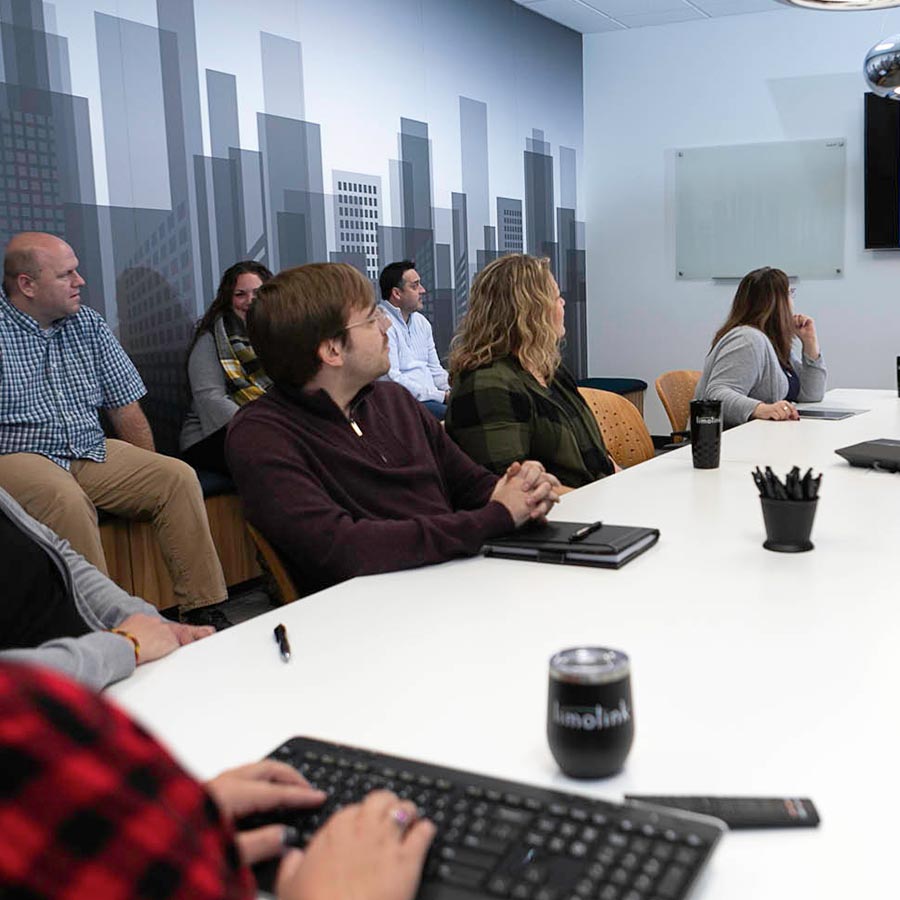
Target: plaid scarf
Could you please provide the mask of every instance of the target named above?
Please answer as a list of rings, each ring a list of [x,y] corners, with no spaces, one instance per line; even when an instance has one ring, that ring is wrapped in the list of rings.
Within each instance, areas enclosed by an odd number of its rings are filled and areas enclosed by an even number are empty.
[[[243,321],[230,310],[214,322],[213,331],[218,356],[226,376],[227,388],[232,399],[240,406],[259,398],[271,387],[272,381],[265,373],[248,338]]]

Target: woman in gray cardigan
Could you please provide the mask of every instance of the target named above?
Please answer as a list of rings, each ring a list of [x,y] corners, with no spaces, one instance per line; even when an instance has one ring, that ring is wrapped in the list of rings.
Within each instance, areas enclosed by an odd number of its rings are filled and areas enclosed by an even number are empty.
[[[725,428],[753,419],[787,420],[800,418],[793,402],[813,402],[822,400],[825,391],[826,371],[820,351],[813,318],[793,312],[790,284],[787,275],[781,270],[766,267],[747,273],[738,287],[729,316],[715,335],[694,398],[721,400]],[[802,351],[799,356],[793,351],[794,338],[799,340]]]
[[[245,323],[246,315],[259,287],[273,276],[266,267],[256,261],[241,261],[228,268],[223,275],[215,298],[198,324],[188,350],[187,368],[192,403],[181,432],[180,447],[183,458],[195,468],[215,471],[225,475],[229,475],[224,456],[224,437],[228,423],[239,407],[263,395],[271,383],[265,374],[246,335]]]

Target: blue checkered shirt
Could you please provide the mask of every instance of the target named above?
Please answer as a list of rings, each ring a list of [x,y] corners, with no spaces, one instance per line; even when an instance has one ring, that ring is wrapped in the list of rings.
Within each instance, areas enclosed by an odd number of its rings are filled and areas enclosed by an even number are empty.
[[[105,436],[98,415],[98,409],[126,406],[144,396],[146,390],[136,369],[100,315],[85,305],[77,314],[57,321],[48,329],[42,329],[37,321],[11,304],[0,289],[0,454],[23,452],[41,454],[68,470],[73,459],[87,459],[103,463],[106,456]]]

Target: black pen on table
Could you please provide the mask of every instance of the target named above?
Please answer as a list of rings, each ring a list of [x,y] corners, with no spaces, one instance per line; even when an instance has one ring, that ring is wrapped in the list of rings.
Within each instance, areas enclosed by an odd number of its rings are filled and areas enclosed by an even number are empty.
[[[280,655],[283,662],[290,662],[291,658],[291,650],[287,634],[286,627],[282,624],[278,624],[274,630],[274,636],[278,644]]]
[[[582,540],[595,531],[600,529],[603,525],[602,521],[596,521],[580,528],[571,534],[567,540],[569,543],[582,541]]]

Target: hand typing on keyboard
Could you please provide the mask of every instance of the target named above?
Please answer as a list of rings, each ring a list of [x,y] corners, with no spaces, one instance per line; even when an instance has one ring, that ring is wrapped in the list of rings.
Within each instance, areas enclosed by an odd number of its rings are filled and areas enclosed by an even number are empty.
[[[224,817],[232,822],[254,814],[264,813],[276,809],[313,809],[322,805],[327,796],[323,791],[311,787],[305,778],[291,766],[285,763],[268,759],[224,772],[206,784]],[[255,828],[236,831],[236,841],[243,864],[250,865],[281,855],[284,845],[285,827],[276,823]]]
[[[206,784],[225,818],[237,823],[236,840],[243,864],[254,865],[268,861],[277,868],[275,891],[280,900],[411,900],[416,892],[424,860],[436,830],[432,823],[420,817],[416,805],[385,790],[373,791],[360,803],[343,806],[317,831],[303,853],[296,849],[284,850],[297,839],[294,829],[283,824],[259,824],[258,818],[277,810],[282,818],[290,812],[316,811],[327,799],[326,793],[313,787],[291,764],[269,759],[224,772]]]
[[[425,857],[437,829],[427,820],[418,818],[415,805],[387,791],[374,791],[361,803],[347,806],[336,812],[314,836],[303,853],[293,849],[283,859],[276,883],[276,892],[280,900],[412,900],[417,890]]]

